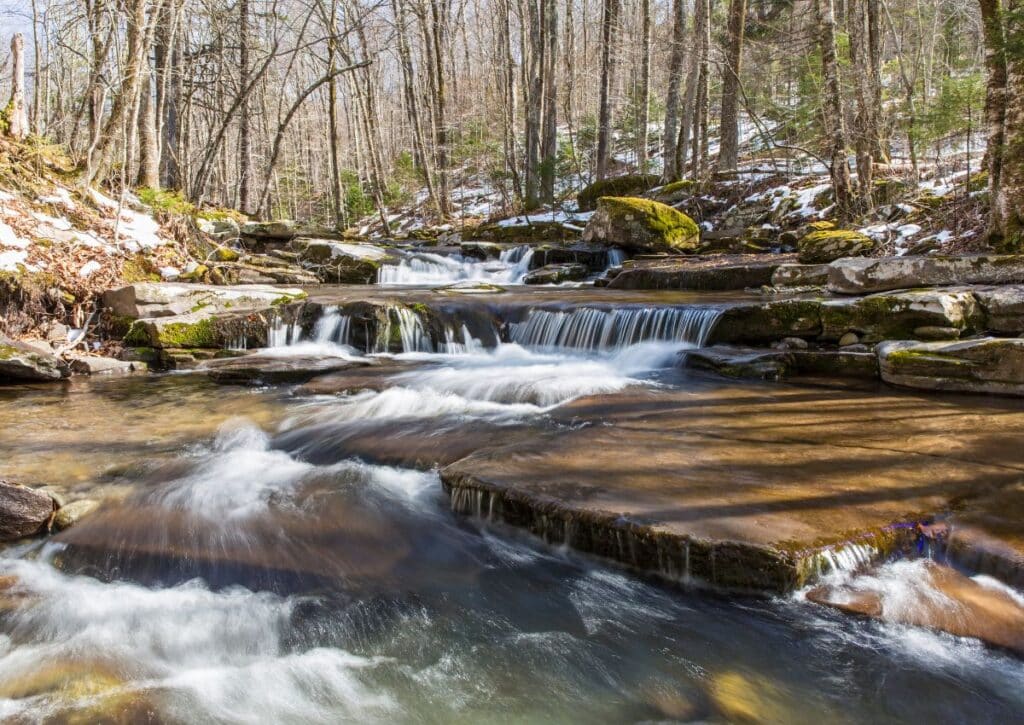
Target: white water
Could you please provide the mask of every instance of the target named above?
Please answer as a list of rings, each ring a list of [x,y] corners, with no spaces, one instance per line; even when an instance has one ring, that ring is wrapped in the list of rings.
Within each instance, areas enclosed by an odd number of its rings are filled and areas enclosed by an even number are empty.
[[[570,311],[531,310],[524,321],[510,325],[509,337],[512,341],[526,346],[544,348],[569,348],[587,350],[611,350],[646,341],[675,341],[700,347],[705,344],[721,312],[717,309],[708,307],[672,308],[659,308],[645,307],[608,310],[593,308],[582,308]]]
[[[448,256],[422,252],[409,253],[398,265],[383,265],[378,272],[378,284],[388,286],[432,286],[445,285],[465,281],[476,281],[497,284],[520,284],[530,268],[533,251],[527,244],[501,251],[498,259],[480,260],[456,254]]]

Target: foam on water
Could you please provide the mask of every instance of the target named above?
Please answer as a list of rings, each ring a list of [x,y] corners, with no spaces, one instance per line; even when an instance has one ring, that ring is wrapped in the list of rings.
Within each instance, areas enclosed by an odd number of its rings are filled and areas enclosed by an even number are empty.
[[[398,265],[382,265],[378,271],[378,284],[386,286],[430,286],[445,285],[463,281],[477,281],[498,284],[520,284],[529,270],[533,252],[529,246],[523,245],[502,251],[498,259],[480,260],[456,254],[448,256],[422,252],[409,253]]]

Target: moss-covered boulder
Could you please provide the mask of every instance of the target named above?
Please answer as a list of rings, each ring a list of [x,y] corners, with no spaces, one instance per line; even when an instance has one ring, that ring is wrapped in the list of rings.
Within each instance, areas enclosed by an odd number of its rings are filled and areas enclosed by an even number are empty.
[[[249,348],[267,345],[268,332],[276,313],[212,314],[204,309],[182,315],[134,320],[123,337],[124,344],[131,347],[166,349],[202,349]]]
[[[849,230],[826,229],[811,231],[798,241],[798,257],[800,262],[804,264],[826,264],[841,258],[865,256],[874,249],[875,243],[872,238],[860,232]]]
[[[682,253],[693,252],[699,247],[700,231],[693,219],[671,207],[652,200],[634,197],[603,197],[583,234],[584,241],[617,245],[628,252],[641,253]]]
[[[656,186],[659,181],[659,176],[648,174],[631,174],[593,182],[582,190],[578,196],[578,206],[581,211],[590,211],[596,208],[600,198],[608,196],[633,196],[644,192]]]

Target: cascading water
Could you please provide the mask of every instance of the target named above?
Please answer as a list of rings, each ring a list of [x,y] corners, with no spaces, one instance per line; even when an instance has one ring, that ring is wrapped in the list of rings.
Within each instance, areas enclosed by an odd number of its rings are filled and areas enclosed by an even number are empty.
[[[349,345],[351,341],[351,319],[348,315],[344,315],[336,308],[327,308],[314,325],[313,334],[313,341],[322,344],[332,343],[340,345]]]
[[[466,258],[458,254],[447,256],[431,253],[417,252],[408,254],[398,265],[383,265],[378,272],[378,284],[386,286],[420,286],[443,285],[466,281],[476,281],[500,284],[520,284],[530,267],[533,251],[528,245],[522,245],[503,250],[497,259],[485,260]]]
[[[612,310],[585,308],[568,311],[531,310],[524,321],[509,325],[509,339],[524,346],[553,349],[562,348],[599,351],[616,349],[645,342],[658,341],[688,343],[698,348],[705,344],[722,310],[710,307],[663,308],[644,307]]]

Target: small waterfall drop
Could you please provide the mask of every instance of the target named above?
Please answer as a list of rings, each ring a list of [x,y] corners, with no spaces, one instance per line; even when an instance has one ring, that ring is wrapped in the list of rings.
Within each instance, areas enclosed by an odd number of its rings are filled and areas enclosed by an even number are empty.
[[[337,308],[328,308],[316,322],[313,331],[313,340],[318,343],[334,343],[340,345],[351,345],[351,318],[346,315],[342,315]]]
[[[510,341],[529,347],[598,350],[611,350],[643,342],[658,341],[689,343],[699,347],[704,346],[722,311],[709,307],[661,308],[644,307],[627,309],[605,310],[594,308],[582,308],[571,311],[531,310],[524,321],[509,325]]]
[[[300,327],[296,321],[287,322],[282,318],[280,314],[275,314],[274,318],[267,331],[267,347],[273,348],[284,347],[296,344],[300,342],[302,333]]]
[[[530,267],[534,251],[527,244],[503,250],[497,259],[481,260],[464,257],[458,254],[448,256],[423,252],[410,253],[397,265],[384,265],[379,269],[377,283],[383,286],[445,285],[463,281],[477,281],[501,284],[520,284]]]

